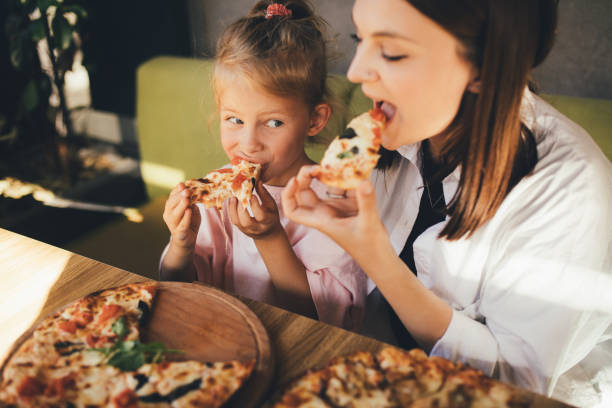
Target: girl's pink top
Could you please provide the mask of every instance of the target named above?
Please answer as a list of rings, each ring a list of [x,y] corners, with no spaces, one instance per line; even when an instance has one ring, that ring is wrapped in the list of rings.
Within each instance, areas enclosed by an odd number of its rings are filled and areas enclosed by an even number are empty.
[[[292,248],[305,267],[311,293],[318,316],[321,321],[351,330],[358,330],[363,316],[365,303],[367,279],[355,261],[343,249],[327,236],[315,229],[293,222],[283,215],[280,195],[283,187],[268,186],[264,186],[274,199],[279,210],[281,224],[285,229]],[[221,211],[206,208],[198,203],[202,219],[196,242],[194,261],[198,280],[233,293],[274,305],[278,305],[270,275],[252,239],[231,223],[226,208]],[[320,191],[326,188],[315,180],[312,189]]]

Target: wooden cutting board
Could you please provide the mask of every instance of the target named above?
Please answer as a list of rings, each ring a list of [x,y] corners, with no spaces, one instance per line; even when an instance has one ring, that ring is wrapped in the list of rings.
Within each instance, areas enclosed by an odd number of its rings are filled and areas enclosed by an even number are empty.
[[[158,289],[149,323],[141,333],[143,342],[160,341],[168,348],[179,349],[185,352],[172,360],[196,360],[207,362],[234,360],[248,361],[252,359],[256,360],[254,371],[249,379],[224,407],[254,407],[259,405],[265,396],[274,377],[274,361],[267,332],[259,319],[246,305],[237,299],[217,289],[199,284],[172,282],[159,282]],[[24,341],[32,335],[35,324],[15,342],[5,364]]]
[[[259,405],[268,390],[274,375],[274,361],[267,332],[259,319],[246,305],[237,299],[215,288],[198,284],[160,281],[150,321],[144,334],[144,341],[162,341],[167,347],[180,349],[186,352],[182,358],[203,361],[222,361],[235,359],[245,361],[256,359],[255,369],[247,383],[233,396],[226,406],[233,407],[254,407]]]

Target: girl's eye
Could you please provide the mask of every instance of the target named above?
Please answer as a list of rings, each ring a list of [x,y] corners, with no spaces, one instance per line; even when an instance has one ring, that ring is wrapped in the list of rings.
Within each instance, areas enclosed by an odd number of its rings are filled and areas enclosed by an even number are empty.
[[[351,32],[350,37],[355,43],[359,44],[362,40],[356,33],[352,33]]]
[[[281,127],[284,123],[281,121],[280,120],[276,120],[272,119],[273,120],[270,120],[265,124],[269,127],[276,128]]]
[[[236,117],[233,116],[228,118],[225,120],[233,124],[239,125],[243,124],[243,121],[240,119]]]

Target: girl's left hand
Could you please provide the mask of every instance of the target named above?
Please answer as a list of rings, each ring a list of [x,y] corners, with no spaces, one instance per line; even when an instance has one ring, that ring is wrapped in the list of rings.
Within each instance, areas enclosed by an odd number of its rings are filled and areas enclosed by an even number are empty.
[[[256,185],[256,190],[261,200],[261,205],[255,195],[252,196],[250,204],[253,215],[252,218],[247,209],[235,198],[230,199],[228,205],[228,211],[231,222],[235,225],[245,234],[254,239],[260,239],[277,233],[282,231],[279,215],[278,208],[273,198],[263,186],[262,182],[258,181]]]

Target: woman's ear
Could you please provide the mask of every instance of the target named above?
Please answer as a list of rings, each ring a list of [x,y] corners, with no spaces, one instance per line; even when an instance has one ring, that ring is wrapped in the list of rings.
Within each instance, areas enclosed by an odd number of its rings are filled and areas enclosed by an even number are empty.
[[[308,131],[308,136],[312,136],[316,135],[321,132],[326,125],[330,118],[332,111],[331,106],[327,103],[322,103],[315,106],[312,112],[310,119]]]
[[[482,82],[480,77],[480,73],[474,68],[472,72],[472,77],[470,81],[467,86],[467,91],[472,93],[477,94],[481,92],[481,86]]]
[[[477,77],[470,82],[467,87],[467,91],[472,93],[476,94],[480,93],[481,89],[481,81],[479,77]]]

